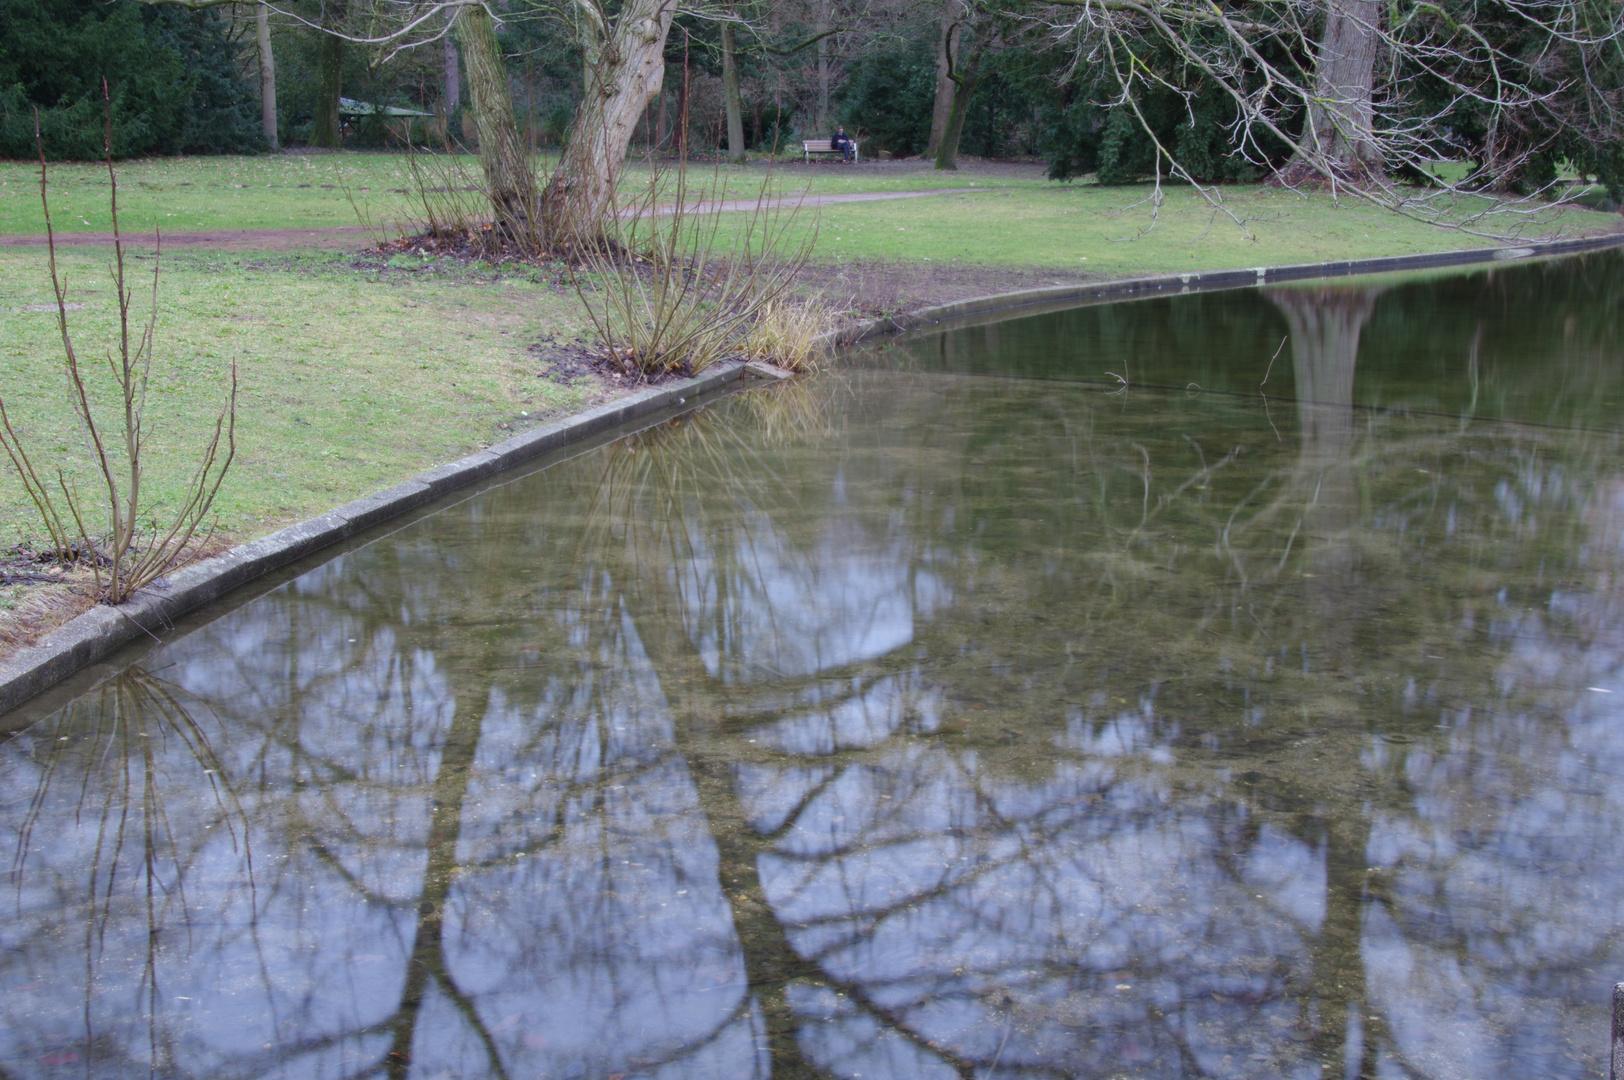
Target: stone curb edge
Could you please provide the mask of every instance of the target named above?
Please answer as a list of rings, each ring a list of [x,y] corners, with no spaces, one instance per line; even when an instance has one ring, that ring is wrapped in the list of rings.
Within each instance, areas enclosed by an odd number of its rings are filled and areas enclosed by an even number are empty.
[[[700,376],[649,389],[515,436],[496,445],[187,567],[118,608],[102,605],[75,618],[0,664],[0,715],[7,712],[136,637],[170,624],[176,617],[261,576],[456,489],[517,466],[618,425],[633,421],[750,375],[777,380],[789,373],[755,362],[718,365]],[[1249,287],[1276,282],[1460,266],[1570,254],[1624,245],[1624,234],[1505,247],[1154,276],[1015,291],[930,307],[834,331],[825,336],[840,345],[926,327],[942,322],[1010,312],[1028,307],[1070,305],[1095,300]]]
[[[854,344],[868,339],[925,328],[951,320],[971,319],[994,314],[1005,316],[1026,307],[1076,305],[1095,300],[1113,300],[1160,294],[1223,290],[1311,279],[1465,266],[1580,253],[1624,245],[1624,233],[1605,236],[1530,243],[1524,246],[1487,248],[1305,264],[1182,273],[1021,290],[925,308],[844,328],[833,336],[840,345]]]
[[[773,381],[790,375],[764,363],[719,363],[695,377],[637,391],[628,396],[516,435],[467,457],[423,472],[408,480],[181,569],[119,607],[100,605],[64,624],[0,664],[0,715],[5,713],[137,637],[171,624],[177,616],[218,598],[241,585],[457,489],[531,461],[612,428],[687,402],[688,398],[718,391],[749,376]]]

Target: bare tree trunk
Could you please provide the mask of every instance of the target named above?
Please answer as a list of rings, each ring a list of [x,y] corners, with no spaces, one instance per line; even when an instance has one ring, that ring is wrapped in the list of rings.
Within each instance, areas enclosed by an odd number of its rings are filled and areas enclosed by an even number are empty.
[[[724,91],[726,104],[727,142],[730,160],[737,163],[745,160],[745,150],[742,111],[734,30],[732,23],[724,22],[721,28]]]
[[[930,134],[924,157],[935,157],[939,151],[943,137],[949,122],[955,98],[956,85],[949,75],[949,54],[953,46],[953,38],[956,32],[961,6],[961,0],[943,0],[943,12],[936,56],[937,64],[937,78]]]
[[[261,3],[256,11],[256,34],[261,108],[262,130],[268,148],[274,153],[280,149],[278,130],[275,66],[270,33],[267,8]]]
[[[527,161],[514,115],[507,74],[498,45],[492,18],[483,6],[473,4],[462,8],[456,18],[456,31],[466,65],[479,152],[488,197],[492,205],[495,224],[507,238],[539,244],[542,238],[534,232],[537,217],[535,180]]]
[[[819,134],[826,135],[830,133],[830,39],[827,35],[830,28],[831,13],[829,0],[818,0],[815,29],[818,38],[816,48],[816,74],[818,91],[814,119],[815,128]]]
[[[783,114],[783,103],[784,79],[782,70],[775,70],[775,105],[772,144],[772,152],[775,154],[779,152],[781,143],[781,125]]]
[[[443,44],[444,91],[443,102],[448,125],[460,107],[461,76],[456,40],[448,34]]]
[[[325,33],[321,37],[318,49],[317,95],[311,144],[316,147],[334,149],[340,146],[340,118],[339,114],[345,41],[333,33]],[[324,28],[335,30],[339,29],[346,13],[347,3],[323,4],[321,23]]]
[[[635,126],[651,98],[661,90],[664,71],[663,51],[675,10],[675,0],[627,0],[591,65],[586,92],[561,161],[544,198],[544,211],[550,236],[591,239],[601,234],[602,223],[611,206],[615,182]]]
[[[1381,11],[1379,0],[1329,0],[1316,60],[1315,95],[1309,106],[1303,137],[1305,153],[1299,153],[1282,173],[1288,183],[1316,178],[1366,180],[1382,171],[1383,163],[1372,141],[1375,64],[1380,42],[1378,28]]]
[[[947,73],[955,88],[952,107],[935,160],[935,168],[941,170],[957,170],[956,158],[969,105],[979,78],[979,70],[983,54],[991,35],[983,30],[975,33],[969,56],[961,59],[948,50],[943,53],[949,60]],[[962,49],[964,29],[957,34],[958,44]]]

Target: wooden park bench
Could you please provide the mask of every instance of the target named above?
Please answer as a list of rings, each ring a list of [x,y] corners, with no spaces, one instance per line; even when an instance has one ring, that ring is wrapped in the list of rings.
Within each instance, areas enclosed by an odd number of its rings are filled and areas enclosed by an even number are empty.
[[[805,155],[806,162],[809,163],[813,154],[831,154],[840,155],[841,151],[832,147],[832,139],[814,139],[810,140],[803,140],[803,151]],[[858,143],[855,139],[851,141],[852,153],[852,160],[855,164],[859,159]]]

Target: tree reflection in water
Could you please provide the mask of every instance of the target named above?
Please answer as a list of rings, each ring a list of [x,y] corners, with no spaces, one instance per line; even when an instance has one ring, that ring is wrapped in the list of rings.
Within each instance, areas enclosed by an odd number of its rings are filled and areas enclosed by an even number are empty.
[[[1619,969],[1620,741],[1599,686],[1617,682],[1621,492],[1617,437],[1353,406],[1360,334],[1398,291],[1307,289],[1231,300],[1231,309],[1291,331],[1298,439],[1253,400],[951,374],[851,373],[731,400],[479,497],[336,560],[161,650],[162,678],[134,671],[4,746],[4,814],[19,839],[0,972],[0,1068],[21,1077],[74,1066],[111,1075],[386,1077],[1475,1076],[1509,1071],[1578,1077],[1599,1058],[1603,989]],[[1494,337],[1456,335],[1460,365],[1479,341],[1492,375]]]

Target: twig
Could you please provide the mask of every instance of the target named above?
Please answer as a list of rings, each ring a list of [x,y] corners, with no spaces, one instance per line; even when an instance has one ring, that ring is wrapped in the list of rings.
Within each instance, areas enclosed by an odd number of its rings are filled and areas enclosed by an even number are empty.
[[[1275,352],[1271,357],[1265,375],[1259,385],[1260,391],[1266,383],[1269,376],[1272,372],[1272,368],[1273,364],[1289,339],[1289,332],[1282,340]]]

